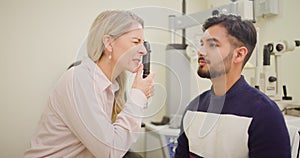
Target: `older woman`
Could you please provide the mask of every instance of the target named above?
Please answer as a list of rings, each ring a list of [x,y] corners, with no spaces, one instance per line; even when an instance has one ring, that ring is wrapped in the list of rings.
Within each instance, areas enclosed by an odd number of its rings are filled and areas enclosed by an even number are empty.
[[[64,74],[49,97],[49,101],[40,121],[37,129],[31,141],[31,147],[25,153],[25,157],[78,157],[89,158],[87,157],[116,158],[121,157],[127,152],[129,148],[137,139],[139,130],[141,127],[143,109],[147,106],[147,99],[152,96],[154,92],[153,83],[153,74],[151,73],[143,80],[142,75],[143,66],[141,63],[141,57],[147,53],[143,45],[144,39],[143,24],[143,20],[131,12],[113,10],[102,12],[95,20],[90,29],[87,44],[88,58],[83,60],[81,64],[70,69]],[[125,70],[136,74],[132,87],[129,91],[125,98],[126,77]]]

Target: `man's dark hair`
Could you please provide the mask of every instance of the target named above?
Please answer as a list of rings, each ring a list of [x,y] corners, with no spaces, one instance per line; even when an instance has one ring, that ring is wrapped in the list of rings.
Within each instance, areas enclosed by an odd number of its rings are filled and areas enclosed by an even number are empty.
[[[221,25],[227,30],[228,34],[237,39],[240,44],[239,46],[244,46],[248,49],[248,53],[245,58],[243,65],[244,66],[249,59],[255,47],[257,40],[257,33],[255,28],[252,22],[248,20],[242,20],[240,16],[234,15],[228,15],[220,14],[222,15],[212,17],[206,20],[202,27],[203,31],[203,32],[213,25]],[[238,43],[234,43],[232,44],[236,44]]]

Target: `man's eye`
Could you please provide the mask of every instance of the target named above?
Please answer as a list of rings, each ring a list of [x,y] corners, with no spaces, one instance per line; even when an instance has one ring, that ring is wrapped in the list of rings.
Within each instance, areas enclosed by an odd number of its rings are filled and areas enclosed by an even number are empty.
[[[217,44],[213,43],[211,43],[210,42],[209,47],[217,47]]]

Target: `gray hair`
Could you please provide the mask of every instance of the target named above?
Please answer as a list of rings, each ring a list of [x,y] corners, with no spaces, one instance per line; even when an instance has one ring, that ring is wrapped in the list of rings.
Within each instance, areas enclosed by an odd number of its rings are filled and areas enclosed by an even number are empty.
[[[104,44],[102,43],[102,39],[104,35],[109,35],[113,38],[115,39],[130,31],[130,27],[134,22],[138,22],[139,23],[144,27],[144,23],[142,19],[135,14],[129,11],[113,10],[108,10],[110,11],[105,11],[99,14],[97,18],[94,21],[91,27],[89,32],[87,45],[88,55],[93,61],[98,61],[101,57],[104,50]]]

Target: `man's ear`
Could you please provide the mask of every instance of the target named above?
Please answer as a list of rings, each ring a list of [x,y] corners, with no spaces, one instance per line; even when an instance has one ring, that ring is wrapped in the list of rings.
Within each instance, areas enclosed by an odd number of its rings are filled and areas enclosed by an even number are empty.
[[[236,51],[234,55],[234,60],[233,58],[234,63],[241,63],[241,62],[243,63],[247,54],[248,54],[248,49],[246,47],[242,46],[243,47],[236,48]]]
[[[111,36],[107,35],[104,35],[102,41],[104,45],[104,49],[105,49],[110,52],[112,52],[111,40],[112,40]]]

